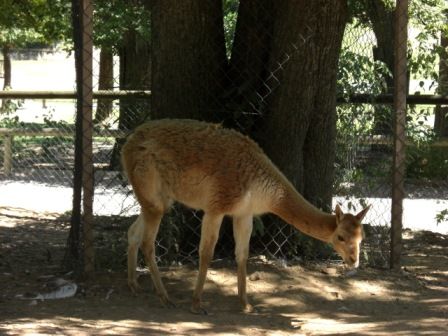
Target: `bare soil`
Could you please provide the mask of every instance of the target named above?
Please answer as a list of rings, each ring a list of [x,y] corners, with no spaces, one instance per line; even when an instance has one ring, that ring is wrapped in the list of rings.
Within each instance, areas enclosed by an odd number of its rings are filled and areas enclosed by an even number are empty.
[[[196,274],[195,266],[181,266],[162,268],[165,284],[171,296],[178,304],[178,308],[164,309],[153,292],[148,274],[143,270],[139,280],[143,288],[142,292],[135,296],[127,289],[125,267],[125,250],[111,248],[111,254],[98,256],[103,261],[109,259],[110,264],[117,263],[120,267],[103,268],[91,280],[72,280],[60,267],[65,247],[69,225],[67,219],[50,214],[34,213],[25,210],[0,207],[0,334],[11,335],[229,335],[448,335],[448,236],[430,232],[405,232],[404,267],[399,273],[385,269],[362,268],[349,277],[341,265],[325,263],[309,263],[285,267],[281,264],[256,256],[249,261],[248,293],[258,312],[249,314],[239,313],[236,292],[236,272],[232,261],[222,260],[213,263],[205,286],[204,301],[209,315],[194,315],[189,312],[189,303]],[[45,292],[49,290],[46,286],[54,277],[75,281],[78,286],[77,294],[71,298],[52,300],[24,300],[16,296],[32,292]],[[125,232],[118,233],[124,240]]]

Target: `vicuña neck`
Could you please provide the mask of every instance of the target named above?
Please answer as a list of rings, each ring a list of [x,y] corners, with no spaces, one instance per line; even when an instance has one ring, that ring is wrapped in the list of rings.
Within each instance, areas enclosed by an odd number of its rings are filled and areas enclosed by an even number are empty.
[[[335,215],[328,214],[320,210],[303,198],[294,188],[289,182],[282,183],[279,199],[274,200],[272,212],[273,213],[302,232],[312,237],[325,242],[329,242],[333,233],[336,229],[336,219]]]

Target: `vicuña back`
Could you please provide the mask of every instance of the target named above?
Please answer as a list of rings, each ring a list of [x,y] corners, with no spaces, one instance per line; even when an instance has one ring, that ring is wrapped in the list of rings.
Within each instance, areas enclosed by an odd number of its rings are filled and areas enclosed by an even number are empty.
[[[175,200],[192,208],[229,215],[250,209],[242,209],[240,203],[246,201],[253,201],[254,192],[271,187],[275,193],[275,180],[282,179],[273,165],[256,143],[249,138],[233,130],[223,128],[219,125],[189,120],[160,120],[150,122],[138,128],[129,138],[122,151],[123,165],[139,201],[148,201],[164,210]],[[262,204],[253,204],[256,207],[249,210],[253,213],[263,212]],[[254,201],[263,202],[263,194],[259,198]]]

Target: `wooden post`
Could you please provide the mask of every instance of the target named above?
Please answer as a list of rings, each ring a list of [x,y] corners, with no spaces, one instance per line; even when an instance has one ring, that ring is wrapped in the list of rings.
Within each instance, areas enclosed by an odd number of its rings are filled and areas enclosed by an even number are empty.
[[[394,269],[401,269],[402,238],[402,223],[405,173],[405,154],[406,136],[405,131],[407,98],[407,39],[408,35],[407,31],[408,15],[408,0],[397,0],[395,15],[395,65],[394,88],[394,149],[393,166],[392,189],[392,212],[391,235],[391,247],[390,266]]]

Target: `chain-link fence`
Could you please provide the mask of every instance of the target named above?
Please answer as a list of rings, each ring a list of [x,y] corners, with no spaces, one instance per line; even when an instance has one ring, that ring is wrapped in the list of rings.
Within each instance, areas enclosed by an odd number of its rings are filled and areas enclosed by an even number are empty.
[[[193,118],[222,123],[254,138],[304,196],[318,206],[328,210],[339,203],[345,211],[357,212],[370,203],[372,207],[365,221],[367,236],[362,257],[365,264],[388,267],[391,236],[396,256],[400,254],[401,225],[419,230],[445,220],[447,204],[446,148],[443,141],[422,133],[433,126],[418,111],[433,108],[422,105],[408,107],[407,139],[404,132],[406,94],[419,77],[406,71],[406,63],[394,61],[394,50],[399,50],[405,60],[407,37],[398,33],[405,30],[407,10],[407,1],[398,1],[397,10],[383,8],[385,15],[373,15],[370,7],[330,7],[318,0],[314,5],[296,2],[294,10],[272,2],[226,1],[220,6],[187,1],[185,6],[155,1],[151,9],[144,2],[134,1],[124,11],[100,1],[85,1],[73,1],[77,92],[47,92],[34,99],[32,93],[4,95],[0,134],[3,194],[16,192],[21,195],[15,206],[35,205],[38,211],[70,212],[71,226],[68,256],[84,270],[124,267],[126,260],[126,231],[140,211],[121,169],[119,154],[126,136],[145,120],[164,118]],[[288,260],[316,257],[334,259],[331,250],[306,238],[288,225],[270,216],[255,218],[251,243],[252,253]],[[176,205],[164,218],[157,240],[159,262],[166,263],[196,262],[202,213]],[[233,255],[232,227],[225,218],[215,256],[221,258]],[[97,26],[107,21],[110,35],[117,37],[110,14],[118,11],[130,29],[119,31],[120,40],[116,45],[101,36],[102,32]],[[42,202],[26,199],[27,194],[42,195]],[[396,36],[390,31],[401,23]],[[35,111],[35,121],[30,118],[31,110]],[[400,101],[391,99],[400,92]],[[405,139],[410,146],[405,155]],[[72,60],[67,66],[74,73]]]

